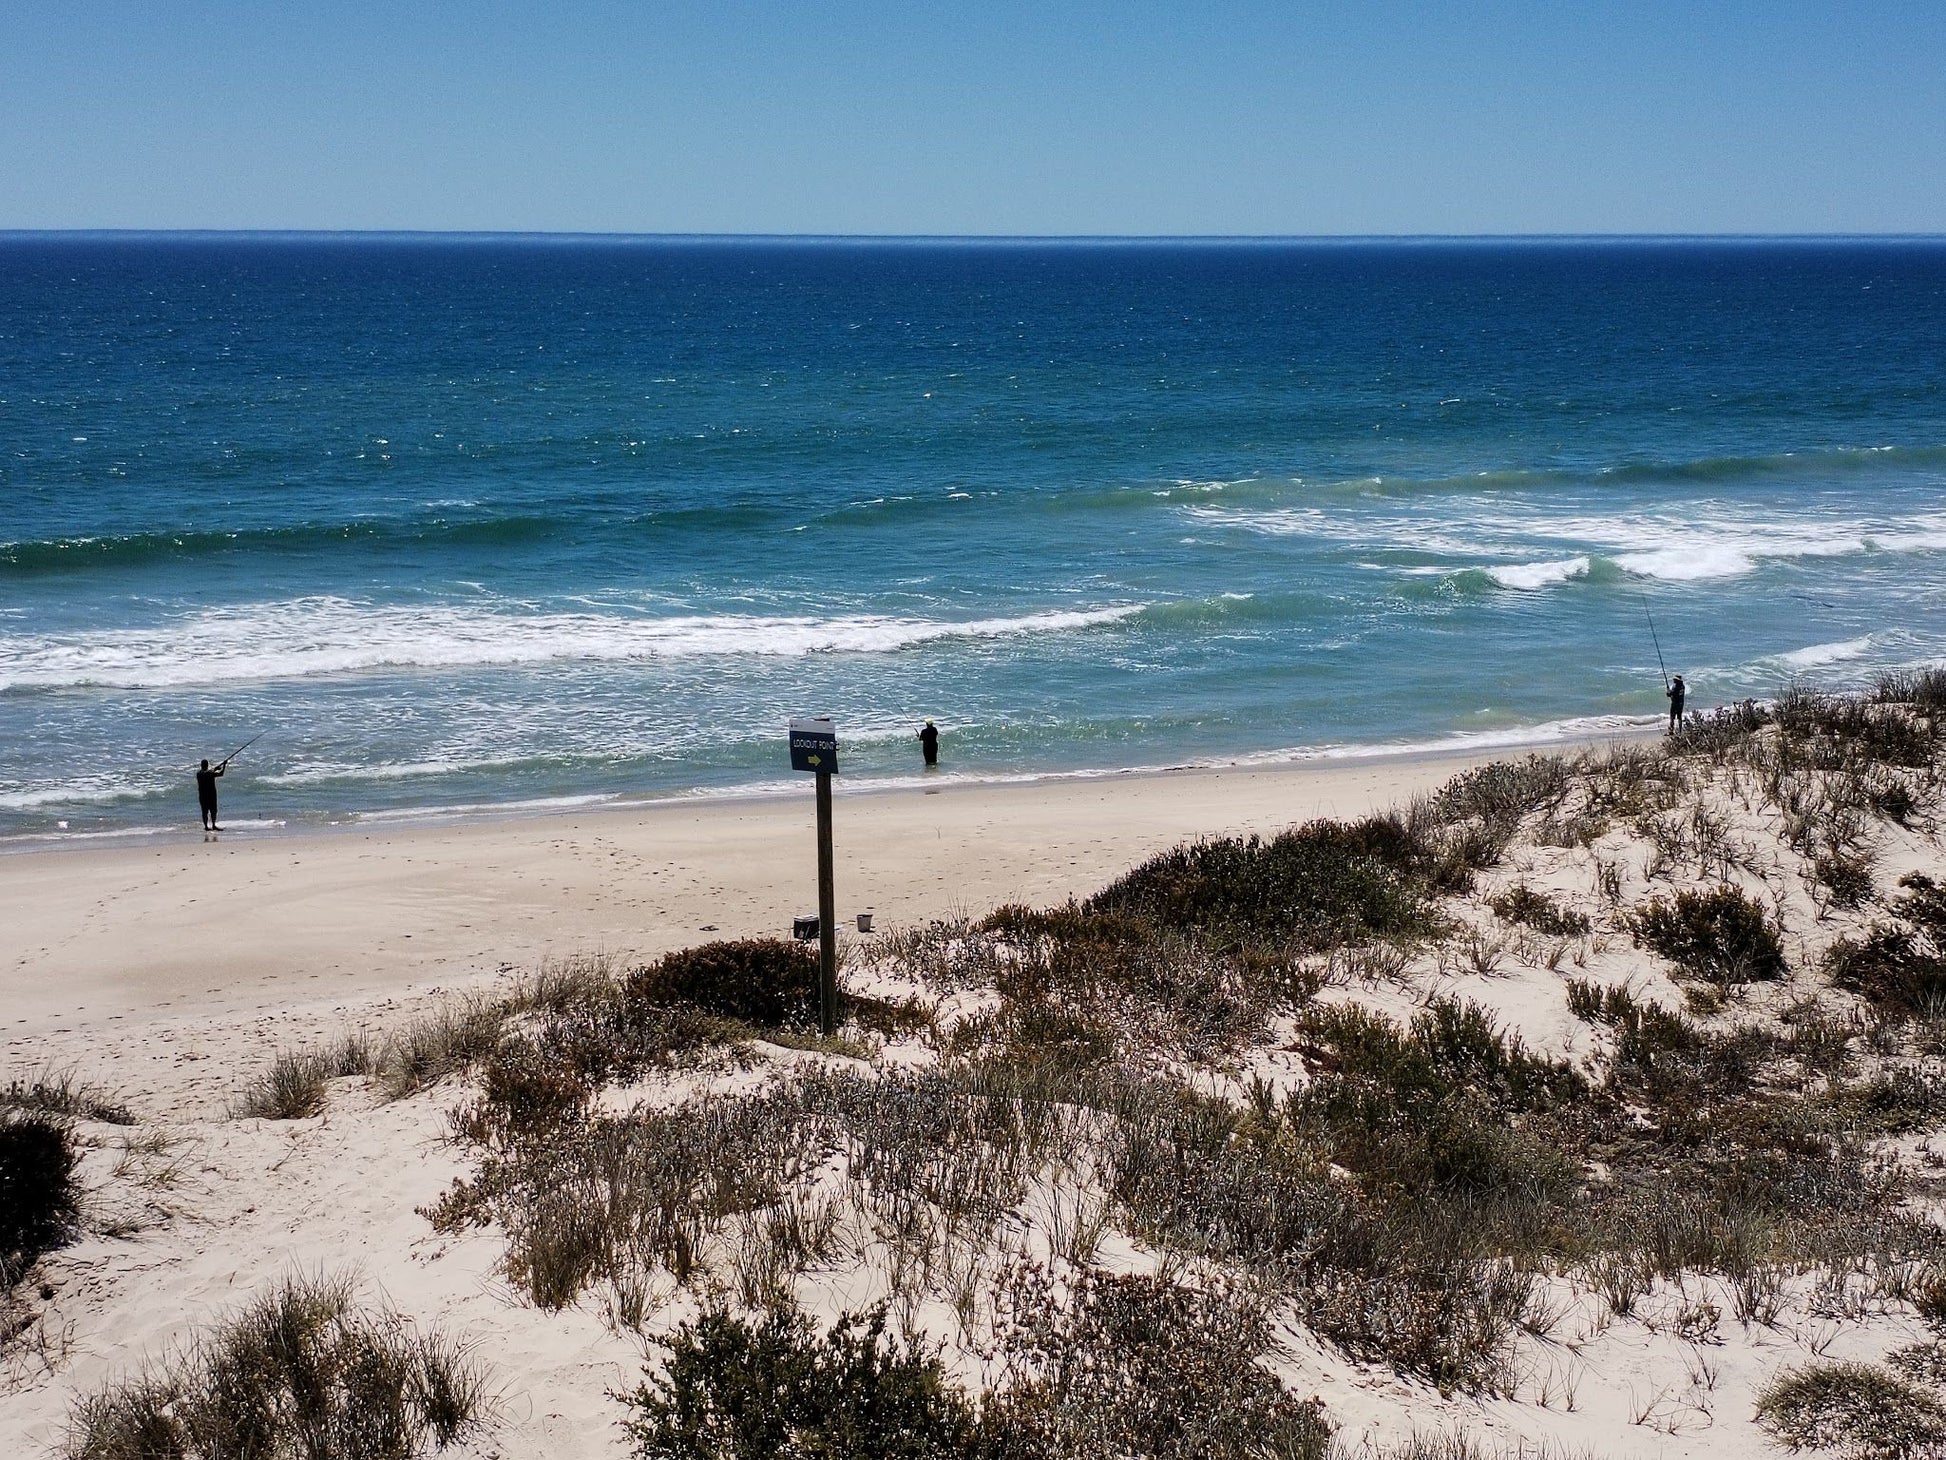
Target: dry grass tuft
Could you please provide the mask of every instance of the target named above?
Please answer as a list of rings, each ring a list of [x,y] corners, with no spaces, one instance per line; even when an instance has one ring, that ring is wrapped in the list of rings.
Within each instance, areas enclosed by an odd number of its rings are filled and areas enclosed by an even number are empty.
[[[353,1285],[346,1280],[291,1278],[252,1302],[179,1357],[80,1399],[72,1412],[65,1453],[77,1460],[226,1460],[246,1456],[304,1456],[306,1460],[413,1460],[486,1428],[491,1410],[483,1374],[461,1347],[384,1309],[362,1310],[355,1305]]]

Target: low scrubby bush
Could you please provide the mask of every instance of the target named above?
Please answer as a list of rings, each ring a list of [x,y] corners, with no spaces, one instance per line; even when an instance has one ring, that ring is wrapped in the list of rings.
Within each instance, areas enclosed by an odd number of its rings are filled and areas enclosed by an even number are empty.
[[[1570,1013],[1584,1022],[1616,1025],[1641,1008],[1626,986],[1601,985],[1589,980],[1570,978],[1565,983],[1566,1002]]]
[[[625,1399],[633,1412],[625,1423],[638,1460],[822,1460],[826,1457],[870,1456],[893,1460],[969,1460],[983,1452],[979,1418],[965,1395],[947,1380],[936,1356],[912,1343],[887,1339],[883,1308],[862,1316],[846,1314],[824,1335],[809,1318],[790,1307],[777,1307],[754,1322],[715,1311],[681,1325],[674,1335],[657,1341],[667,1354],[663,1367]]]
[[[1826,890],[1833,904],[1840,907],[1855,907],[1872,895],[1874,885],[1869,857],[1859,852],[1832,848],[1813,856],[1811,871],[1813,879]],[[1902,811],[1892,819],[1904,820]]]
[[[1946,946],[1946,889],[1925,874],[1914,872],[1903,877],[1899,884],[1906,892],[1891,905],[1894,914],[1913,924],[1940,946]]]
[[[1861,938],[1839,938],[1827,949],[1824,967],[1834,986],[1860,995],[1890,1013],[1905,1016],[1937,1017],[1946,1013],[1946,959],[1910,928],[1876,924]]]
[[[1929,1389],[1874,1364],[1833,1362],[1809,1364],[1779,1373],[1758,1396],[1756,1421],[1780,1443],[1792,1449],[1834,1450],[1852,1460],[1902,1460],[1906,1457],[1935,1453],[1946,1440],[1946,1409]]]
[[[815,1022],[818,1002],[818,966],[816,957],[802,944],[780,938],[713,942],[671,953],[654,964],[632,972],[624,984],[624,1001],[639,1006],[682,1006],[718,1016],[772,1026],[802,1026]]]
[[[29,1078],[16,1078],[0,1089],[0,1107],[74,1117],[125,1126],[137,1124],[136,1117],[127,1106],[77,1079],[72,1072],[46,1070]]]
[[[1829,770],[1857,770],[1874,764],[1913,768],[1928,767],[1936,753],[1941,728],[1931,716],[1910,714],[1903,705],[1848,695],[1823,694],[1794,686],[1778,700],[1775,713],[1779,729],[1785,738],[1808,747],[1816,763]]]
[[[1527,926],[1546,936],[1568,938],[1587,934],[1591,927],[1590,919],[1583,913],[1562,907],[1551,895],[1520,883],[1489,898],[1489,905],[1498,917],[1507,922]]]
[[[1202,1061],[1229,1058],[1264,1032],[1268,1015],[1277,1007],[1300,1003],[1315,994],[1317,982],[1291,955],[1250,945],[1223,946],[1202,935],[1156,924],[1129,913],[1090,910],[1073,903],[1043,911],[1005,906],[968,930],[968,936],[988,942],[987,973],[1001,1006],[960,1026],[953,1039],[954,1050],[1084,1067],[1136,1049],[1162,1049]]]
[[[380,1055],[367,1040],[357,1035],[348,1035],[335,1046],[278,1054],[270,1065],[231,1104],[233,1117],[287,1120],[307,1118],[323,1111],[328,1082],[342,1077],[373,1074],[380,1065]]]
[[[1682,890],[1672,904],[1657,898],[1637,909],[1630,919],[1636,942],[1660,954],[1687,974],[1723,986],[1780,978],[1786,970],[1781,940],[1762,908],[1738,889],[1725,885],[1708,892]]]
[[[1881,676],[1875,683],[1873,697],[1880,702],[1908,705],[1935,716],[1946,711],[1946,667],[1927,667],[1918,670],[1897,672]]]
[[[1670,749],[1679,754],[1707,756],[1720,762],[1727,753],[1744,747],[1752,736],[1772,721],[1771,709],[1754,701],[1687,715],[1678,731],[1671,738]]]
[[[1375,937],[1411,938],[1425,935],[1433,926],[1432,912],[1418,875],[1428,870],[1435,853],[1396,816],[1384,816],[1353,823],[1317,821],[1265,840],[1257,836],[1211,840],[1182,845],[1145,862],[1083,904],[1085,912],[1131,916],[1159,926],[1231,939],[1323,949]]]
[[[79,1220],[79,1190],[75,1175],[78,1158],[72,1131],[65,1120],[36,1111],[0,1109],[0,1289],[9,1286],[42,1254],[72,1239]]]
[[[292,1120],[310,1117],[323,1111],[329,1077],[323,1064],[287,1052],[279,1054],[265,1073],[245,1091],[236,1104],[234,1113],[240,1116],[273,1120]]]
[[[1478,1006],[1440,998],[1417,1016],[1408,1030],[1354,1004],[1316,1010],[1302,1022],[1300,1039],[1313,1065],[1313,1079],[1287,1102],[1292,1139],[1315,1151],[1317,1159],[1354,1171],[1371,1195],[1432,1207],[1485,1201],[1529,1207],[1568,1199],[1579,1185],[1580,1171],[1551,1135],[1539,1133],[1547,1112],[1591,1098],[1587,1082],[1569,1066],[1535,1056],[1515,1037],[1501,1032]]]
[[[1368,1200],[1336,1179],[1293,1106],[1269,1130],[1245,1131],[1239,1113],[1225,1102],[1151,1084],[1121,1096],[1106,1148],[1106,1186],[1130,1231],[1159,1246],[1257,1273],[1286,1295],[1303,1323],[1356,1359],[1382,1361],[1448,1388],[1479,1389],[1500,1381],[1509,1344],[1527,1305],[1532,1281],[1482,1256],[1490,1235],[1478,1220],[1481,1204],[1466,1196],[1453,1204],[1467,1219],[1444,1221],[1437,1200],[1417,1200],[1381,1173]]]
[[[79,1400],[71,1414],[66,1454],[76,1460],[231,1460],[249,1457],[303,1456],[305,1460],[415,1460],[487,1426],[490,1408],[484,1377],[460,1347],[434,1334],[420,1333],[393,1312],[357,1308],[349,1281],[291,1278],[253,1302],[173,1361]]]
[[[414,1020],[388,1039],[380,1063],[380,1088],[386,1097],[398,1100],[465,1070],[495,1049],[508,1018],[523,1005],[516,999],[496,1000],[469,994]]]
[[[1528,814],[1558,806],[1564,798],[1571,783],[1570,767],[1559,756],[1531,756],[1518,761],[1494,762],[1463,771],[1434,794],[1432,805],[1436,816],[1448,823],[1472,820],[1491,828],[1504,840]]]
[[[1890,905],[1897,923],[1874,923],[1861,938],[1837,938],[1825,953],[1825,970],[1835,986],[1860,995],[1892,1015],[1936,1018],[1946,1013],[1946,891],[1924,874],[1912,873],[1901,880],[1905,893]]]
[[[1014,1452],[1064,1460],[1093,1460],[1100,1456],[1152,1457],[1156,1460],[1324,1460],[1332,1432],[1318,1400],[1297,1400],[1261,1361],[1273,1338],[1262,1307],[1229,1287],[1191,1288],[1150,1276],[1083,1275],[1071,1292],[1057,1298],[1038,1269],[1016,1284],[1012,1322],[1002,1327],[1001,1343],[1018,1382],[991,1402],[988,1426],[1008,1437]]]

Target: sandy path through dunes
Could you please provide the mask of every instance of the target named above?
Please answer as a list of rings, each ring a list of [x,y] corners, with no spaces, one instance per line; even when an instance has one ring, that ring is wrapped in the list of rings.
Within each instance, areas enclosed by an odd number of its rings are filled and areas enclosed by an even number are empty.
[[[813,820],[808,780],[801,796],[617,807],[544,818],[202,840],[0,856],[0,1046],[122,1021],[300,1008],[465,984],[508,967],[591,947],[645,955],[711,938],[785,933],[793,913],[815,908]],[[839,795],[835,813],[840,917],[872,908],[882,927],[1017,901],[1042,903],[1093,890],[1148,854],[1189,836],[1277,828],[1318,815],[1353,816],[1435,786],[1470,761],[1433,757],[1317,767],[1205,770],[1012,784],[962,783]]]

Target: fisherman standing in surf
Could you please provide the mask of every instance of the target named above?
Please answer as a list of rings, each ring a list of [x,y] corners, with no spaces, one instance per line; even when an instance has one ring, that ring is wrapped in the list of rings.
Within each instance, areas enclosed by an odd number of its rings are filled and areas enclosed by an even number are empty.
[[[203,759],[195,775],[203,826],[206,832],[221,831],[217,823],[217,810],[218,802],[216,780],[225,774],[228,766],[238,755],[262,738],[261,731],[226,756],[213,768],[207,759]]]
[[[938,762],[938,751],[939,733],[932,719],[927,719],[923,728],[917,734],[922,750],[925,767],[929,769],[936,769]]]
[[[1673,734],[1681,728],[1683,718],[1686,695],[1686,689],[1682,675],[1678,674],[1673,677],[1665,693],[1670,702],[1668,732]]]
[[[195,775],[203,827],[206,832],[220,831],[217,821],[218,800],[216,782],[225,773],[227,761],[219,764],[213,770],[208,759],[203,759]]]

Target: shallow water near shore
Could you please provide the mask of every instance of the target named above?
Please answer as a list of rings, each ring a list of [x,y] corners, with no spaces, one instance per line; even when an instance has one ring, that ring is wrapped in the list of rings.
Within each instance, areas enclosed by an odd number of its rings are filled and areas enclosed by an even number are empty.
[[[263,823],[759,788],[787,775],[782,727],[792,713],[837,717],[848,777],[913,775],[918,721],[935,716],[954,773],[995,777],[1444,745],[1541,743],[1639,723],[1662,710],[1656,645],[1704,706],[1806,681],[1837,686],[1946,654],[1946,245],[1938,242],[1025,244],[641,240],[0,237],[0,838],[133,833],[194,820],[187,767],[264,732],[223,782],[226,812]]]

